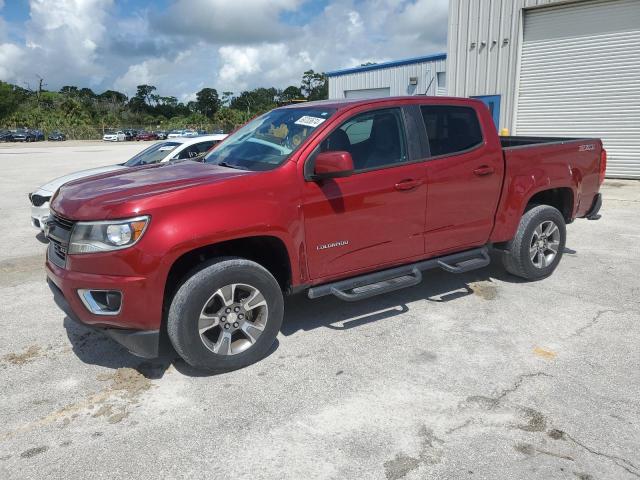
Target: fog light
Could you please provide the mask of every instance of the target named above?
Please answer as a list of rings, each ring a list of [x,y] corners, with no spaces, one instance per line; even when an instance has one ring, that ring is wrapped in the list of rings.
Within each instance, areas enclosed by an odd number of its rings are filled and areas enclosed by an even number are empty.
[[[87,309],[92,313],[96,315],[116,315],[121,311],[122,297],[121,292],[114,290],[96,290],[80,289],[78,292],[79,297]]]

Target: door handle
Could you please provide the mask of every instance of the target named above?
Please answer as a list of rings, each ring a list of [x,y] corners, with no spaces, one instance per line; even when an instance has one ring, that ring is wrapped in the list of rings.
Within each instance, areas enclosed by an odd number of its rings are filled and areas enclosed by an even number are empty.
[[[475,169],[473,172],[476,176],[484,176],[489,175],[494,173],[494,168],[487,165],[483,165]]]
[[[411,179],[407,179],[399,182],[395,184],[394,188],[399,191],[406,191],[414,189],[418,187],[422,182],[419,180]]]

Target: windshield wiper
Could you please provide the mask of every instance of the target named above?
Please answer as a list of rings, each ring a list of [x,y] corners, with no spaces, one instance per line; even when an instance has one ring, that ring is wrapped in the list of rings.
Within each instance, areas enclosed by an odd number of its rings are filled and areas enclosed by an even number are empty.
[[[230,164],[224,161],[222,161],[218,163],[215,164],[217,165],[229,168],[244,170],[247,170],[247,168],[242,167],[238,165]]]

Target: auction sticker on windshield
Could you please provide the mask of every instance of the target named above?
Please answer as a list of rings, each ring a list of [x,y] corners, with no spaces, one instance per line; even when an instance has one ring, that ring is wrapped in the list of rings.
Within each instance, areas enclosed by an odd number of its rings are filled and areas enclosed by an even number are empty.
[[[300,125],[306,126],[314,128],[318,126],[326,120],[327,119],[310,116],[306,116],[306,115],[301,117],[301,118],[294,122],[295,124]]]

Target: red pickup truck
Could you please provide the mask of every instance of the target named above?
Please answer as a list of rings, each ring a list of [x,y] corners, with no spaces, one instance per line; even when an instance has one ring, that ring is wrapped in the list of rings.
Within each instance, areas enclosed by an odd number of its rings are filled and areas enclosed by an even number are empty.
[[[420,283],[424,270],[439,268],[456,274],[487,266],[489,248],[500,250],[507,271],[531,281],[551,275],[562,257],[566,236],[565,225],[577,217],[598,218],[607,156],[599,139],[498,137],[489,111],[482,102],[466,99],[418,96],[369,100],[316,102],[278,108],[258,117],[234,133],[199,162],[189,160],[108,173],[64,184],[53,198],[51,219],[46,227],[48,237],[47,276],[56,301],[69,317],[101,330],[139,356],[156,357],[165,338],[190,365],[219,371],[239,368],[260,360],[272,345],[282,324],[284,309],[283,295],[305,291],[310,298],[332,295],[350,302]]]

